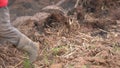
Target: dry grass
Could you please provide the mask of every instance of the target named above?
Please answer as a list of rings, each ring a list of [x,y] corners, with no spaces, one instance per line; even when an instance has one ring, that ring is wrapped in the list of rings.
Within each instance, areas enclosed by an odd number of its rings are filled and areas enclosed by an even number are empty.
[[[31,16],[26,18],[26,19],[23,17],[25,20],[19,20],[23,18],[17,18],[15,22],[18,22],[15,26],[22,32],[26,35],[33,40],[37,42],[40,42],[40,52],[38,60],[35,62],[34,67],[37,68],[49,68],[52,66],[54,67],[55,65],[54,64],[58,65],[59,67],[68,68],[119,68],[120,66],[120,38],[120,20],[118,16],[116,19],[116,14],[110,15],[112,14],[109,14],[105,16],[100,13],[99,14],[100,17],[96,16],[97,15],[95,11],[95,13],[89,13],[81,11],[79,10],[83,9],[83,7],[81,8],[80,6],[80,9],[73,9],[78,11],[75,11],[74,10],[73,15],[74,16],[66,16],[59,14],[56,15],[55,13],[48,16],[45,22],[43,21],[42,25],[38,24],[36,26],[36,23],[42,23],[39,21],[34,21],[37,19],[32,20],[30,19],[36,16]],[[24,54],[8,44],[10,46],[1,46],[0,49],[0,67],[3,68],[23,68],[24,64],[24,59],[26,58]],[[82,18],[82,21],[77,18],[79,16],[79,13],[83,14],[81,20]],[[110,12],[120,11],[116,9],[115,11],[113,11],[112,8],[111,7],[106,7],[111,9],[112,11],[110,11]],[[43,28],[43,32],[42,33],[38,30],[40,29],[39,26]],[[117,2],[117,0],[113,2],[112,0],[110,0],[110,2],[108,4],[112,2],[112,3]],[[90,0],[85,4],[89,4],[89,1],[93,1],[91,0]],[[78,15],[74,15],[75,12],[77,12]],[[40,17],[37,16],[38,19],[41,20]],[[107,2],[108,2],[108,0],[104,0]],[[21,21],[25,22],[23,24]],[[96,8],[100,8],[98,7],[96,6]],[[21,23],[20,25],[19,23],[20,21]]]

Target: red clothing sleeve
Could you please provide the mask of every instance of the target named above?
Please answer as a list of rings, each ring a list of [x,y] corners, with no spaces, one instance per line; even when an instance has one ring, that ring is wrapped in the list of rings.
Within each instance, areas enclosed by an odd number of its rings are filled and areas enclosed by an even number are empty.
[[[4,7],[8,5],[8,0],[0,0],[0,7]]]

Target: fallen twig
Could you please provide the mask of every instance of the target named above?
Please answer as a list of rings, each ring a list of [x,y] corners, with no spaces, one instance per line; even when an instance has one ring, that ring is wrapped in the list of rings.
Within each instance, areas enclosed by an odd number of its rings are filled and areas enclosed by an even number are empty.
[[[13,67],[15,67],[15,68],[22,64],[23,62],[23,60],[21,61]]]
[[[79,5],[79,1],[81,0],[77,0],[75,5],[74,8],[75,8]]]

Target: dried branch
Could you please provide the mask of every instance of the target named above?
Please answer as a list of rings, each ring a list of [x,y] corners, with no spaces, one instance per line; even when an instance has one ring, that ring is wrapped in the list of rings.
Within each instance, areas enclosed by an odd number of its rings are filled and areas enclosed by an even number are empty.
[[[81,0],[77,0],[75,5],[74,8],[75,8],[79,5],[79,1]]]
[[[67,0],[63,0],[59,1],[56,5],[58,6],[62,4],[62,3],[66,1]]]

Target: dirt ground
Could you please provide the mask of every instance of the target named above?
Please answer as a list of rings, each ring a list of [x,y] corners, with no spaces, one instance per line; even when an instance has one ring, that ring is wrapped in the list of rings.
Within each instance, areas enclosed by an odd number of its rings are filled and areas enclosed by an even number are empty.
[[[120,68],[120,1],[118,0],[80,0],[77,6],[69,10],[67,8],[67,14],[57,12],[51,13],[41,11],[41,9],[45,7],[46,6],[55,4],[60,0],[30,0],[26,2],[25,0],[19,0],[21,1],[15,0],[16,1],[11,0],[10,4],[9,5],[11,16],[12,24],[31,39],[35,41],[40,43],[40,51],[39,56],[36,62],[33,64],[33,68]],[[0,46],[0,68],[32,68],[32,66],[27,63],[30,63],[26,61],[27,56],[25,56],[27,55],[19,50],[18,50],[9,43],[5,43],[4,46]],[[72,0],[66,0],[66,3],[69,2],[71,3]],[[62,5],[61,7],[66,8],[68,7]],[[74,2],[76,0],[73,0],[73,4]]]

